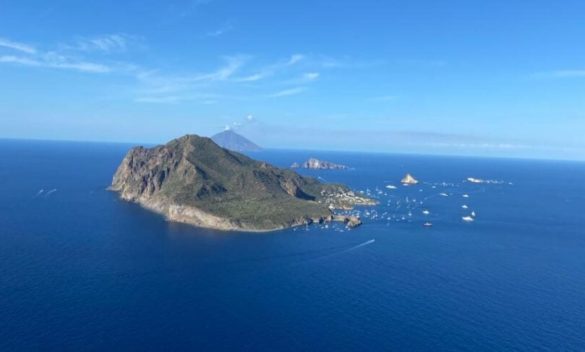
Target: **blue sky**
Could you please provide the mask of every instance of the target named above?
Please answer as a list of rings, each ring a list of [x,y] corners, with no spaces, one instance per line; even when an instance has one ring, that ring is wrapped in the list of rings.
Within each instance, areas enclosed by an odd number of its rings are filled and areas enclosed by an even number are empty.
[[[139,1],[60,1],[0,0],[0,138],[23,138],[160,143],[187,133],[210,135],[231,126],[265,147],[347,150],[576,159],[585,159],[585,30],[583,1],[416,1],[229,1],[225,0]]]

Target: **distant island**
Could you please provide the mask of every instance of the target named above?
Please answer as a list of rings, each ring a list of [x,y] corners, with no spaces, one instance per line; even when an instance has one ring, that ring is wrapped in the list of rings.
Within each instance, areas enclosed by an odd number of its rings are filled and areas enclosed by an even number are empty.
[[[237,133],[231,129],[226,129],[225,131],[218,133],[210,138],[218,145],[223,148],[238,152],[257,151],[261,150],[262,148],[248,139]]]
[[[290,170],[280,169],[268,164],[220,147],[210,139],[193,135],[187,135],[160,146],[151,148],[135,147],[129,151],[116,171],[110,189],[119,193],[122,199],[135,202],[165,216],[170,220],[213,229],[251,231],[270,231],[315,222],[342,221],[353,227],[361,223],[358,218],[334,214],[334,209],[350,209],[357,205],[375,205],[374,200],[355,194],[347,186],[336,184],[324,184],[313,178],[301,176]]]
[[[402,184],[405,185],[415,185],[419,183],[420,182],[409,173],[407,173],[401,181]]]
[[[291,168],[320,169],[325,170],[342,170],[349,169],[348,166],[325,161],[314,158],[311,158],[301,164],[296,162],[291,165]]]

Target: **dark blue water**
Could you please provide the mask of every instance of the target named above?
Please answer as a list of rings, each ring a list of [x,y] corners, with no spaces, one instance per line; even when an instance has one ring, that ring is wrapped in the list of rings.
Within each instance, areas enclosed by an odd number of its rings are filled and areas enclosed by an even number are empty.
[[[361,212],[365,225],[349,232],[340,226],[300,228],[268,234],[243,234],[216,232],[171,223],[133,204],[127,204],[105,189],[129,145],[0,141],[0,351],[37,350],[58,351],[103,350],[243,350],[266,351],[311,350],[357,351],[390,350],[457,350],[480,351],[509,350],[585,350],[585,165],[580,163],[354,154],[268,151],[253,155],[281,166],[313,156],[350,165],[354,170],[310,172],[328,181],[341,182],[380,198],[381,205]],[[424,181],[416,187],[401,187],[397,183],[407,171]],[[467,176],[500,181],[493,184],[469,184]],[[476,221],[465,224],[460,218],[474,211]],[[431,229],[421,226],[426,221],[433,222]],[[399,186],[395,191],[384,187],[390,184]]]

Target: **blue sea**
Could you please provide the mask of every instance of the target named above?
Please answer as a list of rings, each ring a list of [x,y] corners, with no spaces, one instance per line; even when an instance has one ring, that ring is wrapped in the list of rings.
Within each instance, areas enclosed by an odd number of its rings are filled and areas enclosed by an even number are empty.
[[[547,351],[585,351],[585,163],[572,162],[269,150],[251,155],[282,167],[314,157],[351,166],[349,171],[300,171],[329,182],[342,182],[381,201],[378,206],[357,209],[365,224],[351,231],[341,226],[308,226],[266,234],[229,233],[201,229],[165,221],[162,217],[119,199],[116,194],[106,191],[114,172],[130,145],[0,140],[0,351],[9,351],[351,351]],[[421,181],[417,186],[401,187],[400,180],[408,171]],[[467,177],[482,179],[484,183],[467,182]]]

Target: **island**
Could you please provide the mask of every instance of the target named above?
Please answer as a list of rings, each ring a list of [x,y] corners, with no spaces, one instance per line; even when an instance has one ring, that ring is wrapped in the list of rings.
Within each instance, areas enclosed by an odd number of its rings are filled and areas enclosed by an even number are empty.
[[[291,165],[291,169],[292,168],[321,169],[322,170],[344,170],[350,167],[343,165],[321,160],[315,158],[311,158],[304,162],[305,163],[300,164],[296,162]]]
[[[223,148],[238,152],[242,152],[257,151],[261,150],[262,148],[256,144],[245,137],[237,133],[231,129],[227,129],[222,132],[215,134],[211,138],[214,142]]]
[[[401,181],[402,184],[406,186],[407,185],[415,185],[419,183],[420,182],[409,173],[407,173]]]
[[[344,215],[339,211],[351,209],[357,205],[375,205],[377,201],[355,193],[343,185],[322,183],[315,178],[301,176],[291,170],[281,169],[264,162],[255,160],[242,154],[222,148],[208,138],[195,135],[187,135],[162,145],[151,148],[139,147],[132,148],[126,155],[115,173],[110,190],[118,192],[122,199],[135,202],[146,208],[163,215],[169,220],[212,229],[244,231],[270,231],[317,222],[342,221],[352,228],[362,223],[358,218]]]

